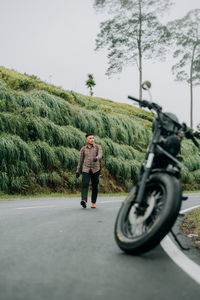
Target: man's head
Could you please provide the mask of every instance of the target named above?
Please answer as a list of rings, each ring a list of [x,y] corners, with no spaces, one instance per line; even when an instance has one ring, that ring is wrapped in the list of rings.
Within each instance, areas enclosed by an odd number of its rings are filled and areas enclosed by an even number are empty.
[[[90,133],[86,134],[86,142],[91,145],[95,144],[94,143],[94,135]]]

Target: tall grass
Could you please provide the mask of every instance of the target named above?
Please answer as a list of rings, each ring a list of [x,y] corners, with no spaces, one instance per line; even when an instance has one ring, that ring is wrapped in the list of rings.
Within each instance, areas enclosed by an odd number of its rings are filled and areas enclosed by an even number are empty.
[[[34,143],[33,143],[31,148],[32,148],[33,153],[39,158],[41,164],[44,168],[45,169],[53,169],[53,168],[58,166],[58,162],[56,159],[55,153],[54,152],[52,148],[45,142],[39,141],[39,140]]]
[[[129,161],[123,159],[111,157],[109,157],[106,161],[106,167],[111,175],[115,177],[119,177],[121,179],[129,179],[131,178],[135,183],[137,179],[138,177],[138,173],[139,169],[138,162],[134,161],[135,160]]]
[[[77,128],[83,132],[91,132],[100,137],[109,137],[114,141],[121,144],[134,145],[134,143],[140,143],[144,148],[149,142],[149,130],[144,129],[143,125],[125,116],[108,115],[104,112],[98,111],[92,111],[82,108],[77,107],[55,96],[43,91],[31,91],[27,93],[16,91],[10,91],[8,90],[0,95],[0,111],[9,111],[15,113],[17,111],[25,116],[26,115],[30,118],[30,114],[34,115],[37,118],[46,118],[60,126],[70,125]],[[32,126],[36,127],[38,126],[34,125]]]
[[[72,92],[72,96],[73,95],[76,102],[78,104],[89,109],[94,110],[105,111],[105,113],[114,113],[118,115],[123,115],[131,117],[129,118],[137,119],[137,121],[141,121],[142,118],[142,122],[146,121],[145,124],[149,127],[154,118],[152,113],[148,112],[149,111],[142,110],[132,105],[130,105],[122,103],[118,103],[108,100],[101,98],[87,96],[81,95],[82,94]]]
[[[14,70],[9,70],[1,66],[0,69],[0,80],[4,82],[8,88],[12,89],[13,90],[17,90],[30,91],[34,89],[47,91],[48,92],[54,95],[62,98],[71,103],[75,104],[74,98],[70,93],[52,85],[48,85],[48,84],[42,81],[34,75],[22,74],[19,73]]]
[[[7,191],[8,189],[9,182],[9,178],[6,172],[0,172],[0,189],[4,191]]]
[[[26,176],[38,171],[40,167],[40,165],[36,157],[27,144],[17,136],[7,135],[4,134],[0,136],[0,158],[1,156],[0,165],[0,171],[3,175],[2,174],[1,180],[5,181],[8,186],[7,177],[11,178],[14,176]],[[3,184],[0,185],[3,186]]]
[[[74,170],[76,168],[78,159],[79,159],[79,151],[70,148],[66,148],[62,146],[60,147],[56,147],[55,146],[54,151],[58,160],[60,161],[62,168],[70,170]]]
[[[194,178],[196,183],[200,185],[200,169],[196,170],[192,173],[192,174]]]
[[[1,156],[0,165],[0,186],[1,190],[12,193],[23,193],[31,189],[34,184],[35,180],[35,176],[34,171],[36,174],[40,167],[39,163],[36,157],[27,144],[17,136],[7,135],[4,134],[0,136],[0,158]]]
[[[123,190],[131,182],[137,181],[140,164],[144,157],[146,148],[151,138],[151,122],[153,118],[152,114],[132,106],[103,99],[90,97],[67,91],[41,81],[37,77],[19,73],[0,67],[0,153],[1,157],[0,166],[0,189],[12,193],[24,193],[42,190],[47,191],[66,190],[73,191],[80,187],[80,181],[76,180],[75,173],[81,147],[85,146],[85,133],[90,132],[95,135],[95,143],[102,145],[104,167],[102,171],[102,181],[105,185],[105,189],[100,183],[101,188],[108,191],[109,187],[114,190]],[[200,157],[197,151],[191,143],[187,141],[183,145],[182,154],[188,169],[183,171],[181,178],[183,184],[198,185],[199,181]]]
[[[200,169],[200,155],[198,154],[194,154],[192,155],[191,155],[186,158],[185,157],[184,163],[186,167],[187,167],[189,171],[193,171],[198,170]]]

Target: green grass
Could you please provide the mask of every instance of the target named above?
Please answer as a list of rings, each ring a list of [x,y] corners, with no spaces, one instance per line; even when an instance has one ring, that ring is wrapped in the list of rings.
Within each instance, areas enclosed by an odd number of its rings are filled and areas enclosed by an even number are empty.
[[[102,184],[100,184],[100,191],[119,191],[126,190],[126,181],[137,179],[139,164],[143,158],[145,149],[149,142],[151,134],[149,130],[151,126],[152,114],[129,105],[121,104],[101,98],[88,97],[71,91],[66,91],[61,88],[49,85],[33,75],[21,74],[15,71],[0,67],[0,150],[1,157],[0,166],[0,188],[4,193],[13,194],[30,194],[52,192],[74,192],[80,188],[80,182],[75,181],[75,173],[80,149],[85,143],[85,133],[89,131],[94,133],[96,141],[103,149],[104,168],[102,172]]]
[[[200,193],[200,190],[185,190],[187,191],[183,191],[183,193],[187,194],[194,193]]]
[[[13,194],[13,195],[2,193],[4,192],[0,192],[0,199],[19,199],[38,198],[50,198],[48,197],[55,198],[63,197],[68,198],[81,197],[81,193],[80,192],[74,193],[60,193],[56,192],[48,193],[41,193],[22,195],[24,194]],[[98,197],[113,197],[124,196],[128,195],[128,192],[122,192],[114,193],[110,192],[112,193],[100,193],[99,192]],[[184,194],[196,193],[200,193],[200,189],[199,191],[183,191]],[[91,194],[91,192],[88,193],[88,198],[90,198]]]
[[[12,195],[8,194],[0,193],[0,200],[19,199],[39,198],[58,198],[62,197],[67,198],[72,198],[81,197],[81,193],[79,192],[75,193],[51,193],[47,194],[43,193],[33,194],[28,195],[18,194],[14,194]],[[100,193],[99,192],[98,197],[112,197],[125,196],[128,194],[124,192],[120,192],[122,193]],[[91,195],[91,193],[88,193],[88,199],[90,199]]]
[[[199,241],[200,239],[200,208],[199,208],[197,209],[196,209],[190,212],[188,216],[190,219],[191,217],[195,225],[195,227],[199,236]]]
[[[187,216],[184,220],[183,224],[181,227],[183,232],[187,235],[191,234],[193,235],[192,239],[195,245],[199,250],[200,248],[200,208],[198,208],[193,210],[192,210]]]
[[[21,74],[15,71],[0,67],[0,177],[0,190],[8,194],[30,194],[64,192],[73,193],[80,188],[80,184],[75,177],[75,173],[80,150],[85,143],[85,133],[89,131],[94,133],[96,143],[101,145],[103,149],[103,167],[100,183],[100,192],[118,192],[127,191],[130,182],[136,183],[138,176],[139,169],[152,135],[151,131],[153,114],[130,105],[96,97],[89,97],[48,84],[33,75]],[[181,181],[185,189],[195,190],[200,188],[200,154],[189,140],[183,143],[182,153],[187,169],[182,170]]]

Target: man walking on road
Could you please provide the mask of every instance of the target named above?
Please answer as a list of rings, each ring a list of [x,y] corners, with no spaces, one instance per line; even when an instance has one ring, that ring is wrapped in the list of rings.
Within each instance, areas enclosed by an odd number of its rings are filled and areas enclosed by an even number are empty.
[[[80,203],[83,208],[87,208],[87,203],[88,191],[90,180],[91,178],[92,186],[91,207],[92,208],[96,208],[96,203],[98,192],[99,177],[101,168],[102,150],[101,146],[94,143],[94,138],[93,134],[88,133],[90,134],[86,134],[86,139],[87,145],[81,148],[80,152],[80,156],[76,172],[76,177],[77,179],[80,175],[80,174],[82,170],[82,184],[81,197],[81,201]]]

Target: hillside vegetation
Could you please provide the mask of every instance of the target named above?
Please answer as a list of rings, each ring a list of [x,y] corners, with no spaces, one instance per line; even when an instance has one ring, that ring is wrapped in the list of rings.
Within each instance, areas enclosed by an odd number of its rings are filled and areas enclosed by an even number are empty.
[[[99,98],[86,96],[59,88],[41,81],[37,77],[19,73],[0,66],[0,190],[5,193],[17,193],[28,194],[39,192],[72,192],[80,190],[80,180],[75,179],[75,173],[80,150],[85,143],[85,132],[94,132],[96,142],[102,146],[104,155],[103,160],[104,166],[100,181],[100,192],[126,191],[129,185],[137,180],[140,163],[144,157],[145,150],[151,138],[151,125],[153,118],[153,114],[126,104],[122,104]],[[188,170],[183,170],[182,181],[185,187],[200,188],[200,155],[190,142],[186,140],[182,152]]]

